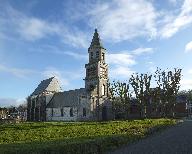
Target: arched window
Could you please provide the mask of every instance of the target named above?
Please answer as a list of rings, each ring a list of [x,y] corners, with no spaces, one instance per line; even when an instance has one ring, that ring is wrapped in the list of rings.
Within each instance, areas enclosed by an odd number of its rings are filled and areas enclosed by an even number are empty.
[[[91,52],[90,58],[93,59],[93,52]]]
[[[105,95],[105,85],[103,83],[102,88],[102,95]]]
[[[70,108],[70,117],[73,117],[73,108]]]
[[[54,112],[53,111],[53,107],[51,111],[51,116],[53,117]]]
[[[104,53],[102,53],[102,60],[104,60]]]
[[[97,51],[96,54],[96,58],[99,58],[99,51]]]
[[[86,108],[83,108],[83,117],[86,117]]]
[[[61,109],[61,116],[63,117],[64,116],[63,109],[62,107]]]

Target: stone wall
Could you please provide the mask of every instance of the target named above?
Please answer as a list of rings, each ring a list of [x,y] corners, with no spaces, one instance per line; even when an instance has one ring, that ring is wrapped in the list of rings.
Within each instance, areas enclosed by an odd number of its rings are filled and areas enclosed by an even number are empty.
[[[47,118],[46,116],[47,121],[77,121],[77,107],[72,107],[74,108],[69,107],[66,107],[62,108],[48,108],[47,107],[46,112]],[[74,111],[72,112],[73,114],[71,117],[70,112],[71,109]],[[63,115],[62,113],[63,110]]]
[[[79,99],[80,101],[80,103],[78,107],[78,121],[83,121],[92,120],[93,118],[93,114],[92,112],[94,111],[91,111],[91,105],[90,100],[87,95],[86,97],[81,96]]]
[[[93,119],[93,114],[92,114],[90,101],[88,97],[84,95],[80,96],[79,97],[79,103],[76,103],[79,105],[76,105],[68,107],[67,106],[65,107],[51,108],[47,108],[46,111],[46,117],[47,121],[88,121]],[[70,116],[70,111],[72,107],[73,112],[73,116]],[[63,111],[63,115],[62,113]]]

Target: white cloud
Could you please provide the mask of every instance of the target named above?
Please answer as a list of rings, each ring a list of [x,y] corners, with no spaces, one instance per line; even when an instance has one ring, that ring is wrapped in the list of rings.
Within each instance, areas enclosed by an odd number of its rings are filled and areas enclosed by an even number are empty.
[[[82,54],[75,52],[69,51],[67,52],[63,52],[63,54],[71,56],[75,58],[76,59],[82,59],[87,60],[88,59],[88,55]]]
[[[18,30],[19,32],[25,39],[30,40],[35,40],[40,39],[46,37],[47,37],[48,34],[53,34],[58,32],[59,30],[58,26],[57,26],[53,24],[53,25],[49,23],[39,19],[35,18],[30,18],[24,17],[26,18],[22,18],[20,23],[19,24],[19,28]]]
[[[0,29],[1,34],[2,33],[9,33],[13,35],[8,37],[14,37],[18,39],[17,35],[19,34],[20,35],[22,39],[29,41],[35,41],[41,39],[46,39],[50,37],[48,36],[55,36],[57,37],[55,38],[64,43],[74,47],[78,47],[87,48],[88,46],[88,38],[86,33],[84,33],[74,26],[69,27],[64,24],[65,23],[59,22],[52,22],[35,17],[31,16],[28,16],[21,12],[15,9],[9,5],[4,6],[4,11],[0,16],[1,26],[4,27]]]
[[[0,98],[0,107],[6,107],[15,106],[19,106],[21,104],[26,103],[26,99],[24,98],[19,99],[9,98]]]
[[[190,74],[192,74],[192,69],[187,72]]]
[[[156,70],[157,68],[157,67],[154,62],[150,61],[149,60],[146,64],[146,65],[148,68],[149,72],[153,74]]]
[[[53,54],[67,56],[65,55],[70,56],[78,60],[88,60],[88,54],[84,54],[84,52],[74,51],[66,51],[66,49],[62,47],[51,45],[42,45],[44,46],[40,46],[37,48],[30,48],[29,50],[30,52],[46,54]]]
[[[178,16],[175,16],[175,18],[171,20],[169,20],[166,24],[160,31],[159,35],[163,38],[169,38],[171,37],[181,29],[191,24],[192,24],[192,0],[185,0],[181,8],[181,11]]]
[[[135,57],[127,52],[128,51],[122,51],[124,52],[120,52],[112,54],[108,54],[107,56],[107,60],[106,60],[110,67],[109,74],[110,78],[119,78],[124,79],[130,77],[130,75],[134,73],[135,72],[131,69],[131,65],[132,66],[136,64]]]
[[[56,69],[57,68],[50,67],[48,68],[46,68],[45,71],[44,70],[42,74],[45,78],[56,77],[57,78],[62,86],[68,86],[69,84],[69,80],[63,77],[62,72]]]
[[[180,90],[185,90],[192,89],[192,79],[182,79],[180,83],[181,83],[181,87]]]
[[[80,79],[82,80],[83,79],[84,69],[80,68],[79,70],[75,70],[70,72],[71,71],[66,71],[60,70],[54,67],[48,67],[43,71],[42,72],[42,76],[45,78],[49,78],[55,76],[59,81],[61,85],[63,90],[67,90],[77,88],[75,84],[74,85],[74,81],[76,81]],[[80,70],[82,71],[79,71]]]
[[[67,30],[59,32],[58,36],[59,35],[61,35],[61,37],[64,43],[71,45],[69,46],[79,47],[88,48],[89,43],[88,42],[88,36],[84,31],[84,33],[79,30],[71,30],[67,29]]]
[[[170,3],[174,5],[176,5],[178,1],[179,0],[169,0],[169,4]]]
[[[137,49],[132,51],[133,54],[135,55],[139,55],[144,54],[153,53],[154,52],[153,48],[139,48]]]
[[[112,54],[108,54],[107,57],[106,62],[109,63],[110,69],[109,71],[110,77],[126,78],[131,77],[129,76],[135,72],[132,68],[132,66],[136,65],[137,63],[136,61],[137,57],[143,54],[146,54],[153,53],[153,48],[137,48],[137,49],[130,51],[120,51]],[[153,63],[150,63],[149,69],[151,70],[149,71],[154,71],[155,67]]]
[[[68,22],[73,25],[71,26],[61,21],[59,22],[55,22],[39,18],[25,14],[17,10],[10,6],[5,5],[1,8],[5,9],[0,14],[1,27],[0,32],[5,31],[8,33],[20,34],[22,38],[29,41],[33,41],[41,39],[49,39],[50,36],[57,36],[53,37],[64,43],[74,47],[78,47],[87,48],[89,44],[89,38],[87,33],[80,30],[74,25],[81,20],[93,28],[97,27],[103,39],[107,40],[105,41],[118,42],[128,40],[138,37],[144,37],[153,38],[157,36],[161,36],[163,38],[168,38],[172,36],[181,29],[188,26],[192,23],[192,0],[185,0],[178,14],[172,13],[179,11],[174,10],[168,11],[161,10],[157,10],[153,5],[153,1],[141,0],[133,1],[135,0],[113,0],[109,2],[108,1],[86,2],[79,2],[75,8],[71,9],[67,9],[66,15],[73,17],[65,17],[69,20]],[[172,3],[177,3],[177,0],[168,0]],[[12,35],[16,38],[17,38],[17,35]],[[69,4],[71,5],[74,3],[70,2]]]
[[[120,79],[125,78],[123,79],[128,78],[134,73],[135,73],[131,68],[127,66],[128,67],[124,66],[120,66],[118,65],[116,66],[109,71],[110,77],[113,78],[119,78],[117,79],[122,78]]]
[[[126,53],[124,52],[125,53],[121,52],[123,53],[119,53],[109,54],[107,56],[107,63],[111,64],[122,65],[132,65],[136,64],[136,62],[131,54]]]
[[[185,52],[192,52],[192,41],[188,43],[187,43],[185,47]]]
[[[36,71],[28,69],[24,69],[11,67],[6,67],[8,66],[2,65],[0,63],[0,73],[3,72],[8,73],[20,78],[26,78],[30,75],[34,73],[36,73]]]
[[[143,0],[113,0],[112,2],[106,3],[98,4],[93,8],[91,9],[89,13],[91,16],[91,25],[94,27],[98,27],[100,32],[101,32],[103,38],[107,40],[111,40],[116,42],[131,39],[140,36],[147,36],[152,37],[156,35],[155,20],[157,15],[153,6],[149,1]]]

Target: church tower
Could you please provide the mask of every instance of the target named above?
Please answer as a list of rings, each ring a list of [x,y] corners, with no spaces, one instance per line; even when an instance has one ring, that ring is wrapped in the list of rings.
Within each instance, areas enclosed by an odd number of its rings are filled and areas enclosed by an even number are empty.
[[[89,58],[89,63],[85,65],[86,71],[85,83],[85,87],[89,92],[90,90],[91,94],[99,97],[103,97],[107,96],[107,92],[108,72],[108,66],[105,62],[105,58],[106,50],[101,43],[97,29],[95,29],[95,31],[90,47],[88,48]]]
[[[90,47],[88,48],[89,58],[89,63],[84,65],[86,69],[85,86],[86,90],[88,91],[91,97],[91,103],[93,104],[93,108],[99,112],[98,109],[100,107],[101,107],[105,99],[107,98],[108,94],[108,70],[108,65],[105,63],[106,57],[105,58],[106,50],[103,46],[100,39],[100,38],[96,28],[94,34]],[[97,117],[99,113],[96,115]]]

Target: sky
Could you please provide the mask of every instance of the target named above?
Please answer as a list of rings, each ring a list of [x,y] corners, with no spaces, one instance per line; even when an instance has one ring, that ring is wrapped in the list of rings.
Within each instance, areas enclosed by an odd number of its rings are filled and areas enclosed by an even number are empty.
[[[55,76],[59,79],[63,90],[75,89],[84,87],[85,69],[85,64],[88,63],[88,48],[91,42],[95,28],[97,28],[104,47],[107,49],[106,58],[109,65],[109,76],[111,80],[127,80],[131,74],[136,72],[143,73],[147,72],[153,73],[157,67],[173,70],[175,68],[181,68],[182,72],[181,89],[192,89],[192,0],[95,0],[0,0],[0,106],[18,105],[24,101],[26,97],[30,95],[42,80]]]

